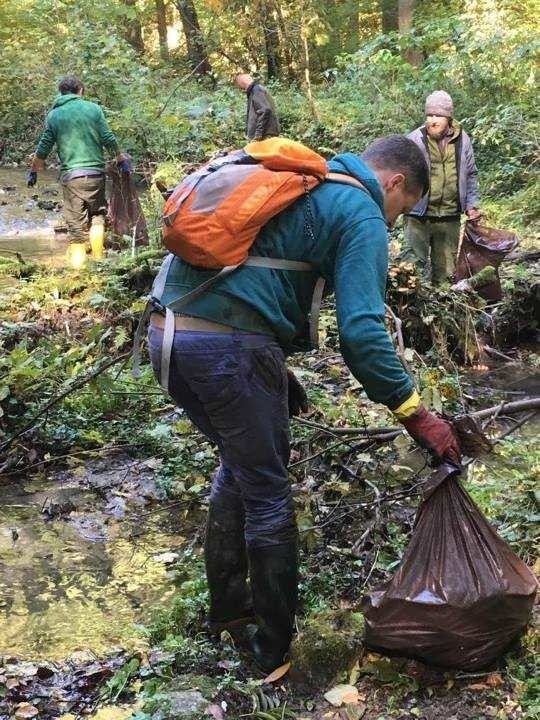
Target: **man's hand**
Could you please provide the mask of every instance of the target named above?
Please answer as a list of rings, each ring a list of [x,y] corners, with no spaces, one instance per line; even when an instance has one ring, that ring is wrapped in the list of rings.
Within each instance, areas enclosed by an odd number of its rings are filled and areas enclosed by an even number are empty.
[[[120,153],[116,159],[117,164],[121,172],[127,173],[131,173],[132,169],[132,160],[130,155],[126,153]]]
[[[438,460],[446,459],[458,466],[461,462],[461,451],[458,439],[453,427],[448,421],[429,411],[421,404],[413,414],[401,421],[407,431],[418,444],[426,449]]]
[[[467,218],[468,216],[469,221],[474,222],[478,222],[482,216],[482,213],[476,208],[471,208],[466,211]]]
[[[34,187],[37,181],[37,172],[33,170],[29,170],[26,174],[25,180],[26,178],[27,187]]]
[[[309,405],[308,398],[305,390],[292,371],[287,370],[288,382],[288,398],[289,418],[298,415],[302,412],[307,412]]]

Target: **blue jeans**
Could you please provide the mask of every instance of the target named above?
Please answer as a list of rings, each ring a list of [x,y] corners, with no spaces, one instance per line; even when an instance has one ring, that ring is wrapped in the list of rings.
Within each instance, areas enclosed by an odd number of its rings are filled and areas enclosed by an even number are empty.
[[[221,463],[212,483],[211,502],[216,506],[245,510],[245,537],[248,548],[282,544],[295,539],[297,534],[292,494],[287,471],[289,452],[288,381],[283,352],[272,338],[261,334],[176,331],[170,366],[169,393],[204,435],[218,446]],[[156,375],[160,368],[163,331],[151,325],[148,336],[151,361]]]

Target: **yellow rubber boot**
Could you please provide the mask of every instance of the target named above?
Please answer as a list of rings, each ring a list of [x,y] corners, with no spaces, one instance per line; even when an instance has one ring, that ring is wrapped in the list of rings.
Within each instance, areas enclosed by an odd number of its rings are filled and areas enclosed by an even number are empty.
[[[94,216],[91,221],[91,225],[89,231],[89,237],[92,255],[93,260],[102,260],[104,253],[104,220],[103,216]]]
[[[76,269],[81,269],[85,266],[86,262],[86,245],[83,241],[79,243],[72,243],[68,246],[67,255],[67,261],[71,268]]]

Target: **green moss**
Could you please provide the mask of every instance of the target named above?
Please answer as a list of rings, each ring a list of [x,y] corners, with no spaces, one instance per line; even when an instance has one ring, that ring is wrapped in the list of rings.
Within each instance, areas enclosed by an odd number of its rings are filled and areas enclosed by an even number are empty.
[[[362,614],[349,611],[326,611],[317,614],[308,619],[291,646],[292,680],[298,684],[314,688],[325,688],[340,679],[360,656],[362,651],[361,639],[363,634],[364,620]]]

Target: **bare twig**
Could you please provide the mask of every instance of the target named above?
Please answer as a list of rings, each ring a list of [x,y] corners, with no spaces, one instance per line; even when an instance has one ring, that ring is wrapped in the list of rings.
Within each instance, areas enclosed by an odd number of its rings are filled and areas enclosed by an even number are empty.
[[[0,447],[0,451],[4,451],[8,449],[18,437],[23,435],[35,426],[37,420],[45,415],[54,406],[60,402],[71,393],[77,390],[109,368],[125,360],[131,355],[131,350],[103,363],[99,366],[76,381],[65,390],[55,396],[41,407],[38,411],[23,428],[5,441]]]
[[[491,347],[488,345],[484,344],[482,347],[484,351],[488,354],[511,363],[515,363],[516,359],[509,356],[496,349]]]
[[[526,415],[520,420],[518,421],[510,428],[497,437],[493,442],[496,443],[501,441],[510,435],[534,417],[538,413],[537,409]]]
[[[395,330],[395,334],[398,350],[398,354],[402,363],[409,374],[412,375],[411,370],[405,356],[405,347],[402,330],[402,321],[393,311],[389,305],[385,305],[387,315],[390,317],[393,322]]]
[[[327,426],[319,424],[299,418],[294,418],[295,422],[336,436],[347,435],[363,435],[369,437],[374,440],[384,441],[388,441],[397,437],[404,431],[401,428],[391,427],[367,427],[363,428],[351,427],[339,427]],[[540,397],[526,399],[517,401],[499,403],[499,405],[470,413],[469,414],[476,419],[480,420],[488,418],[495,419],[504,411],[505,414],[516,414],[528,410],[536,410],[540,409]]]

